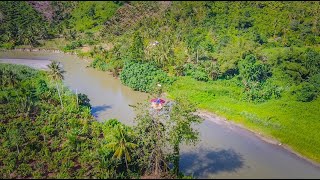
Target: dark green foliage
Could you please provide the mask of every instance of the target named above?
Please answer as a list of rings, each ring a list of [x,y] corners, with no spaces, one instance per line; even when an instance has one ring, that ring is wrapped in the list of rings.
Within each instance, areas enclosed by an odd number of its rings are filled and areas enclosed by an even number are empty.
[[[238,67],[239,67],[239,75],[243,84],[244,88],[244,98],[249,100],[250,101],[254,101],[259,102],[270,99],[274,94],[275,97],[279,97],[280,95],[276,89],[277,89],[277,87],[273,85],[269,82],[270,83],[265,83],[268,78],[271,77],[270,66],[259,61],[257,59],[254,55],[250,54],[247,54],[243,60],[240,60]]]
[[[192,72],[191,76],[195,79],[201,81],[208,81],[209,78],[207,77],[208,75],[204,72],[199,70],[195,70],[197,71]]]
[[[303,82],[305,83],[301,83],[298,87],[298,89],[296,93],[297,93],[297,99],[298,101],[307,102],[314,100],[317,96],[319,92],[314,85],[307,82]]]
[[[165,151],[164,146],[154,142],[155,138],[164,145],[169,145],[169,132],[175,135],[170,137],[176,146],[185,141],[197,139],[197,133],[191,128],[192,118],[197,116],[191,114],[196,110],[192,107],[178,102],[173,107],[171,124],[166,124],[167,128],[153,120],[147,109],[139,109],[144,112],[144,116],[137,116],[138,126],[129,127],[114,119],[102,123],[95,121],[90,113],[90,101],[86,95],[81,93],[76,96],[64,88],[60,89],[64,108],[60,108],[59,98],[56,92],[56,83],[62,84],[59,80],[54,82],[49,80],[57,77],[51,71],[51,78],[48,76],[48,72],[38,71],[25,66],[17,65],[0,64],[1,81],[0,106],[0,143],[0,176],[6,178],[134,178],[138,178],[155,170],[154,164],[150,165],[148,161],[151,157],[159,158],[157,162],[156,158],[154,162],[160,164],[168,173],[159,170],[161,176],[173,178],[177,176],[170,173],[169,162],[167,158],[171,153]],[[5,77],[14,77],[18,80],[14,83],[7,83]],[[51,67],[57,68],[58,63],[52,63]],[[164,111],[167,115],[172,111],[168,105],[169,112]],[[148,124],[149,119],[156,124]],[[179,159],[179,154],[175,153],[175,157]],[[159,132],[164,135],[159,139]],[[148,127],[149,133],[144,130]],[[144,133],[136,134],[142,130]],[[162,116],[166,119],[170,116]]]
[[[131,61],[129,61],[124,64],[124,67],[120,74],[120,80],[126,85],[134,89],[135,90],[137,90],[145,92],[149,92],[153,90],[156,86],[157,82],[158,83],[165,85],[172,84],[174,80],[174,79],[170,77],[164,72],[160,69],[153,65],[149,63],[138,63]]]
[[[168,121],[169,137],[169,141],[173,146],[173,166],[174,164],[173,172],[178,176],[180,173],[179,169],[180,149],[180,144],[183,143],[191,143],[196,144],[194,143],[198,140],[199,134],[199,132],[192,127],[192,125],[202,123],[202,119],[198,116],[193,113],[197,111],[195,104],[192,104],[187,101],[183,98],[177,98],[170,110],[170,118]]]
[[[60,106],[58,94],[54,92],[56,83],[52,84],[45,72],[40,72],[25,66],[17,65],[9,65],[0,63],[0,69],[1,75],[0,112],[0,176],[4,178],[96,178],[131,178],[131,174],[127,173],[125,163],[117,160],[112,157],[113,151],[104,145],[114,140],[108,139],[109,135],[117,132],[117,126],[123,126],[126,134],[128,128],[115,120],[104,123],[100,123],[93,119],[90,113],[90,105],[88,97],[83,94],[79,94],[79,107],[76,102],[76,96],[73,94],[62,92],[63,101],[65,105],[64,109],[58,108]],[[6,77],[12,72],[16,75],[17,81],[14,85],[6,83]],[[139,173],[132,168],[139,178]]]
[[[271,76],[270,69],[270,67],[266,64],[264,64],[258,61],[257,60],[255,56],[251,54],[247,55],[246,55],[245,59],[239,62],[239,73],[243,80],[245,85],[248,83],[255,82],[264,83],[267,78]]]
[[[49,37],[50,31],[48,27],[49,25],[43,18],[40,14],[35,11],[28,3],[21,1],[0,1],[0,11],[3,15],[3,19],[1,23],[0,30],[0,43],[2,47],[9,49],[16,45],[30,45],[35,46],[39,44],[37,40],[40,39],[44,39]]]
[[[295,94],[298,101],[307,102],[309,102],[317,98],[320,94],[320,74],[316,74],[308,79],[308,81],[302,83],[295,87],[292,93]]]
[[[0,46],[7,49],[11,49],[18,44],[32,44],[36,47],[38,39],[46,39],[53,35],[63,34],[66,39],[71,41],[62,49],[67,52],[77,50],[84,45],[95,45],[106,42],[112,44],[109,49],[95,46],[93,51],[88,53],[94,60],[91,66],[104,71],[111,71],[113,76],[117,77],[124,65],[124,61],[129,60],[154,64],[170,75],[186,75],[205,82],[218,79],[225,80],[234,78],[239,79],[245,87],[243,97],[251,96],[251,100],[261,97],[279,97],[273,92],[281,92],[275,89],[283,89],[287,86],[298,86],[320,71],[319,51],[317,47],[320,41],[319,32],[318,14],[320,5],[318,2],[224,2],[175,2],[171,3],[151,2],[128,2],[124,1],[104,2],[61,2],[55,1],[51,3],[54,12],[52,22],[47,22],[28,4],[24,2],[2,2],[0,20],[2,24],[0,28],[1,38]],[[270,78],[273,73],[270,83],[272,87],[265,87],[264,83]],[[251,63],[246,57],[249,53],[256,61]],[[182,69],[185,64],[192,64],[191,68]],[[102,26],[106,28],[98,32]],[[240,83],[233,80],[235,85]],[[147,88],[142,88],[145,92]],[[25,22],[21,22],[23,18]]]
[[[179,177],[183,178],[183,174],[179,172],[180,145],[183,143],[194,143],[198,140],[199,132],[192,127],[202,121],[200,117],[195,114],[196,109],[194,105],[189,103],[186,100],[178,99],[175,101],[171,101],[167,102],[163,109],[159,110],[150,109],[150,104],[147,102],[137,104],[136,109],[138,113],[135,119],[137,124],[134,128],[137,135],[136,138],[137,149],[133,153],[138,159],[139,165],[143,174],[159,178],[175,178]],[[174,164],[174,168],[169,168],[169,164]]]
[[[85,106],[89,108],[91,108],[90,101],[90,99],[86,96],[88,95],[84,94],[80,93],[81,94],[78,94],[79,101],[79,105],[81,106]]]
[[[168,6],[164,6],[160,3],[137,2],[128,7],[121,7],[133,14],[129,19],[124,13],[116,13],[113,19],[119,23],[107,24],[104,38],[117,44],[117,49],[123,49],[124,54],[117,51],[110,51],[112,56],[116,54],[118,58],[123,59],[130,58],[138,61],[142,60],[153,63],[170,74],[190,76],[200,81],[207,81],[220,79],[225,80],[235,78],[240,80],[244,87],[243,95],[245,100],[256,101],[264,101],[274,97],[280,97],[282,91],[287,91],[286,86],[294,86],[298,85],[313,75],[319,73],[319,51],[317,47],[319,43],[319,25],[317,15],[320,6],[318,2],[297,2],[291,3],[285,2],[173,2]],[[163,13],[155,14],[151,9],[164,8]],[[189,67],[182,68],[185,64],[193,64]],[[127,22],[130,18],[136,20],[133,22]],[[134,39],[129,46],[128,39]],[[269,83],[265,84],[270,77]],[[239,82],[234,81],[236,86]]]
[[[309,73],[309,77],[310,76],[320,73],[320,52],[318,52],[313,49],[308,48],[305,52],[306,55],[305,60],[303,64],[305,68],[306,68]]]
[[[184,66],[184,73],[182,73],[186,76],[190,76],[199,81],[208,81],[209,79],[207,73],[206,74],[205,69],[198,65],[193,64],[189,63],[185,65]]]

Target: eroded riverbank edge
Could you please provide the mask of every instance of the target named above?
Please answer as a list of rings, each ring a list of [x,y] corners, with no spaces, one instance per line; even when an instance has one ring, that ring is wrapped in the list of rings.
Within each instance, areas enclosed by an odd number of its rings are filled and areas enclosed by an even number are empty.
[[[224,127],[232,129],[234,131],[240,131],[240,130],[244,131],[244,132],[256,137],[265,142],[271,144],[280,148],[297,157],[310,163],[314,166],[318,168],[320,168],[320,163],[319,163],[308,158],[293,150],[292,148],[285,144],[283,144],[276,139],[272,137],[264,135],[262,133],[255,131],[252,130],[239,123],[237,123],[231,120],[229,120],[212,112],[207,111],[202,109],[198,109],[196,114],[202,118],[203,119],[219,125]]]
[[[278,148],[282,149],[295,156],[310,163],[314,166],[318,168],[320,168],[320,163],[314,161],[298,153],[288,146],[284,144],[282,144],[277,140],[273,137],[267,136],[255,131],[254,131],[243,125],[227,119],[214,113],[215,112],[210,112],[202,109],[198,109],[197,113],[202,119],[207,120],[211,122],[225,127],[230,128],[234,131],[244,131],[252,136],[254,136],[265,142],[273,145],[278,147]],[[56,53],[73,55],[77,55],[77,53],[64,52],[60,50],[54,49],[40,49],[34,48],[36,49],[24,48],[18,48],[20,49],[6,50],[0,49],[0,53],[2,51],[16,51],[37,52],[41,52]],[[93,61],[91,60],[93,59],[76,56],[78,57],[88,62],[89,61]],[[168,98],[166,93],[164,93],[164,97],[169,100],[171,99],[169,98]]]

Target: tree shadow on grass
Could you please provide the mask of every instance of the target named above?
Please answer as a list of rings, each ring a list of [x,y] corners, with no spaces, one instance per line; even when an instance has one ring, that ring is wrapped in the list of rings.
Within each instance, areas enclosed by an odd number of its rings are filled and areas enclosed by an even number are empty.
[[[189,175],[193,175],[195,177],[202,177],[204,178],[208,176],[208,174],[215,174],[221,172],[235,172],[239,169],[243,167],[244,161],[242,155],[236,152],[232,149],[212,150],[205,150],[201,149],[197,152],[192,152],[182,153],[180,159],[180,170],[185,173]]]
[[[113,107],[109,105],[102,105],[100,106],[93,106],[91,109],[91,113],[94,117],[98,117],[99,114],[104,111],[108,109],[110,109]]]

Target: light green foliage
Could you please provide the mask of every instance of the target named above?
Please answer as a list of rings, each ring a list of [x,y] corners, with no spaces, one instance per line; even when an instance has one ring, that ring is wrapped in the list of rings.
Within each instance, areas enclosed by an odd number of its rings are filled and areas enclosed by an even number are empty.
[[[112,1],[108,2],[94,1],[82,1],[84,2],[79,2],[75,8],[73,10],[71,14],[71,17],[69,21],[71,29],[72,28],[73,28],[78,31],[82,32],[90,30],[96,30],[102,27],[103,23],[105,23],[115,12],[119,6],[113,2]]]
[[[137,146],[134,142],[133,144],[133,139],[132,130],[128,128],[121,124],[114,126],[115,129],[112,135],[112,139],[110,140],[111,142],[106,145],[107,148],[111,148],[114,153],[112,158],[116,158],[120,160],[124,158],[125,162],[127,170],[129,170],[128,163],[129,162],[131,162],[131,156],[132,152]]]
[[[48,66],[49,70],[50,69],[49,73],[50,77],[54,80],[63,80],[64,78],[63,73],[65,72],[60,65],[60,62],[54,61],[52,61]]]
[[[171,84],[175,80],[171,77],[170,77],[164,72],[160,69],[150,63],[138,63],[131,61],[127,61],[129,62],[126,62],[122,71],[121,72],[120,76],[120,80],[126,85],[136,90],[147,92],[149,92],[153,90],[157,83],[164,84],[162,85],[167,85]]]

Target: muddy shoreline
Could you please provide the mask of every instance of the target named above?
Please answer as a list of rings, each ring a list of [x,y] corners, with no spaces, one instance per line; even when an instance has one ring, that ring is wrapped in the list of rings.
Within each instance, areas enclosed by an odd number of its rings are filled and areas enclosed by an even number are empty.
[[[13,64],[24,65],[33,68],[47,71],[49,69],[48,66],[51,62],[50,60],[42,60],[26,59],[10,59],[0,58],[0,63],[6,63]]]
[[[264,135],[259,132],[254,131],[242,125],[226,119],[215,114],[214,113],[203,110],[198,110],[196,114],[202,118],[202,119],[207,120],[225,127],[227,127],[235,131],[239,130],[240,129],[253,136],[257,137],[263,141],[273,145],[277,146],[302,159],[310,163],[315,166],[315,167],[320,168],[320,163],[318,163],[298,153],[288,146],[279,142],[279,141],[271,137],[268,137]]]

